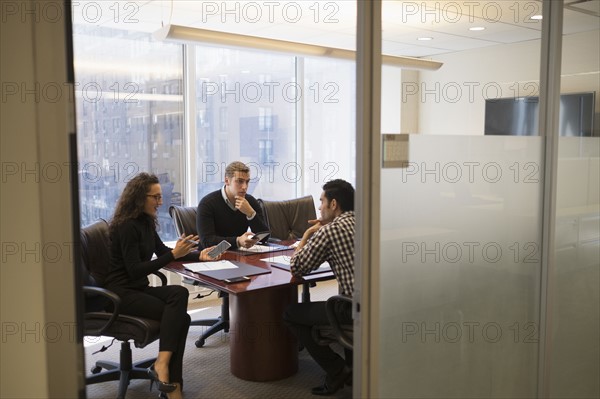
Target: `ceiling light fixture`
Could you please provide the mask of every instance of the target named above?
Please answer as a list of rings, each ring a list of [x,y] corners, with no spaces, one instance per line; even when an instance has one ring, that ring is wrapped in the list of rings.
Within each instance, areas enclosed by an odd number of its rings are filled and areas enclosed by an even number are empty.
[[[538,14],[539,15],[534,15],[529,18],[532,20],[542,20],[543,16]]]
[[[434,39],[431,37],[420,37],[416,39],[419,41],[430,41]]]
[[[154,38],[158,40],[186,43],[237,47],[244,49],[252,49],[272,51],[296,55],[337,58],[349,60],[356,60],[356,51],[307,44],[252,36],[236,34],[170,24],[165,26],[153,34]],[[443,62],[410,57],[382,55],[382,64],[395,66],[407,69],[428,70],[436,70],[443,66]]]
[[[470,26],[469,31],[481,31],[485,30],[485,27],[477,26],[473,27],[471,27]]]

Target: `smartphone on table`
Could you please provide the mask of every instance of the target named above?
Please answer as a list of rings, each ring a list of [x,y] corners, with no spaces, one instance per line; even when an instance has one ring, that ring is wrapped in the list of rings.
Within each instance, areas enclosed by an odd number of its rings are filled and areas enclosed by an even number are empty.
[[[220,255],[226,251],[231,245],[228,241],[224,240],[223,240],[207,253],[212,258],[214,258]]]

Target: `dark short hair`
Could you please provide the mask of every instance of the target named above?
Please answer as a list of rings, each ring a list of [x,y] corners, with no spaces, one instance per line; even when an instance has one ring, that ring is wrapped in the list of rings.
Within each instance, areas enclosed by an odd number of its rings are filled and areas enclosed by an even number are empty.
[[[227,165],[225,172],[225,176],[230,178],[234,177],[235,173],[236,172],[247,173],[251,172],[248,166],[242,162],[238,161],[234,161]]]
[[[350,211],[354,211],[354,195],[355,191],[351,184],[344,180],[340,179],[336,179],[326,182],[323,186],[324,195],[329,201],[336,200],[343,212]]]

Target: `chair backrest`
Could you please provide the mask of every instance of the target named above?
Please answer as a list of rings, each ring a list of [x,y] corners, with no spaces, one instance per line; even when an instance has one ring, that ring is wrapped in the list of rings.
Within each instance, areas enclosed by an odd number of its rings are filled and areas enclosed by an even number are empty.
[[[109,227],[107,221],[103,219],[98,219],[97,221],[81,229],[81,253],[83,265],[99,286],[103,286],[107,274],[109,269],[110,259],[110,248]]]
[[[169,206],[169,213],[174,222],[178,237],[185,233],[187,235],[197,235],[196,219],[197,211],[197,207],[188,207],[173,205]]]
[[[263,209],[264,216],[271,233],[271,237],[283,240],[296,239],[300,239],[307,228],[311,227],[307,220],[316,219],[316,213],[313,199],[311,195],[299,198],[281,201],[270,201],[259,199],[259,203]]]

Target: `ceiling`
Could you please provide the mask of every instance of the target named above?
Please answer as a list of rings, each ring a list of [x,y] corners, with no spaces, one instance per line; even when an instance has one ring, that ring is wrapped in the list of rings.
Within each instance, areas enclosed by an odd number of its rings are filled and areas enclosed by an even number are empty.
[[[169,23],[206,29],[354,50],[356,26],[356,2],[352,0],[332,1],[301,0],[291,1],[195,1],[191,0],[91,1],[74,1],[73,16],[75,23],[150,33]],[[390,1],[383,1],[382,16],[382,53],[390,55],[417,57],[433,57],[437,55],[491,46],[539,39],[541,35],[541,21],[529,19],[533,15],[541,14],[542,2],[538,0],[456,1]],[[565,0],[564,35],[600,29],[600,0]],[[479,31],[469,31],[470,27],[484,27]],[[419,38],[431,38],[425,42]]]

